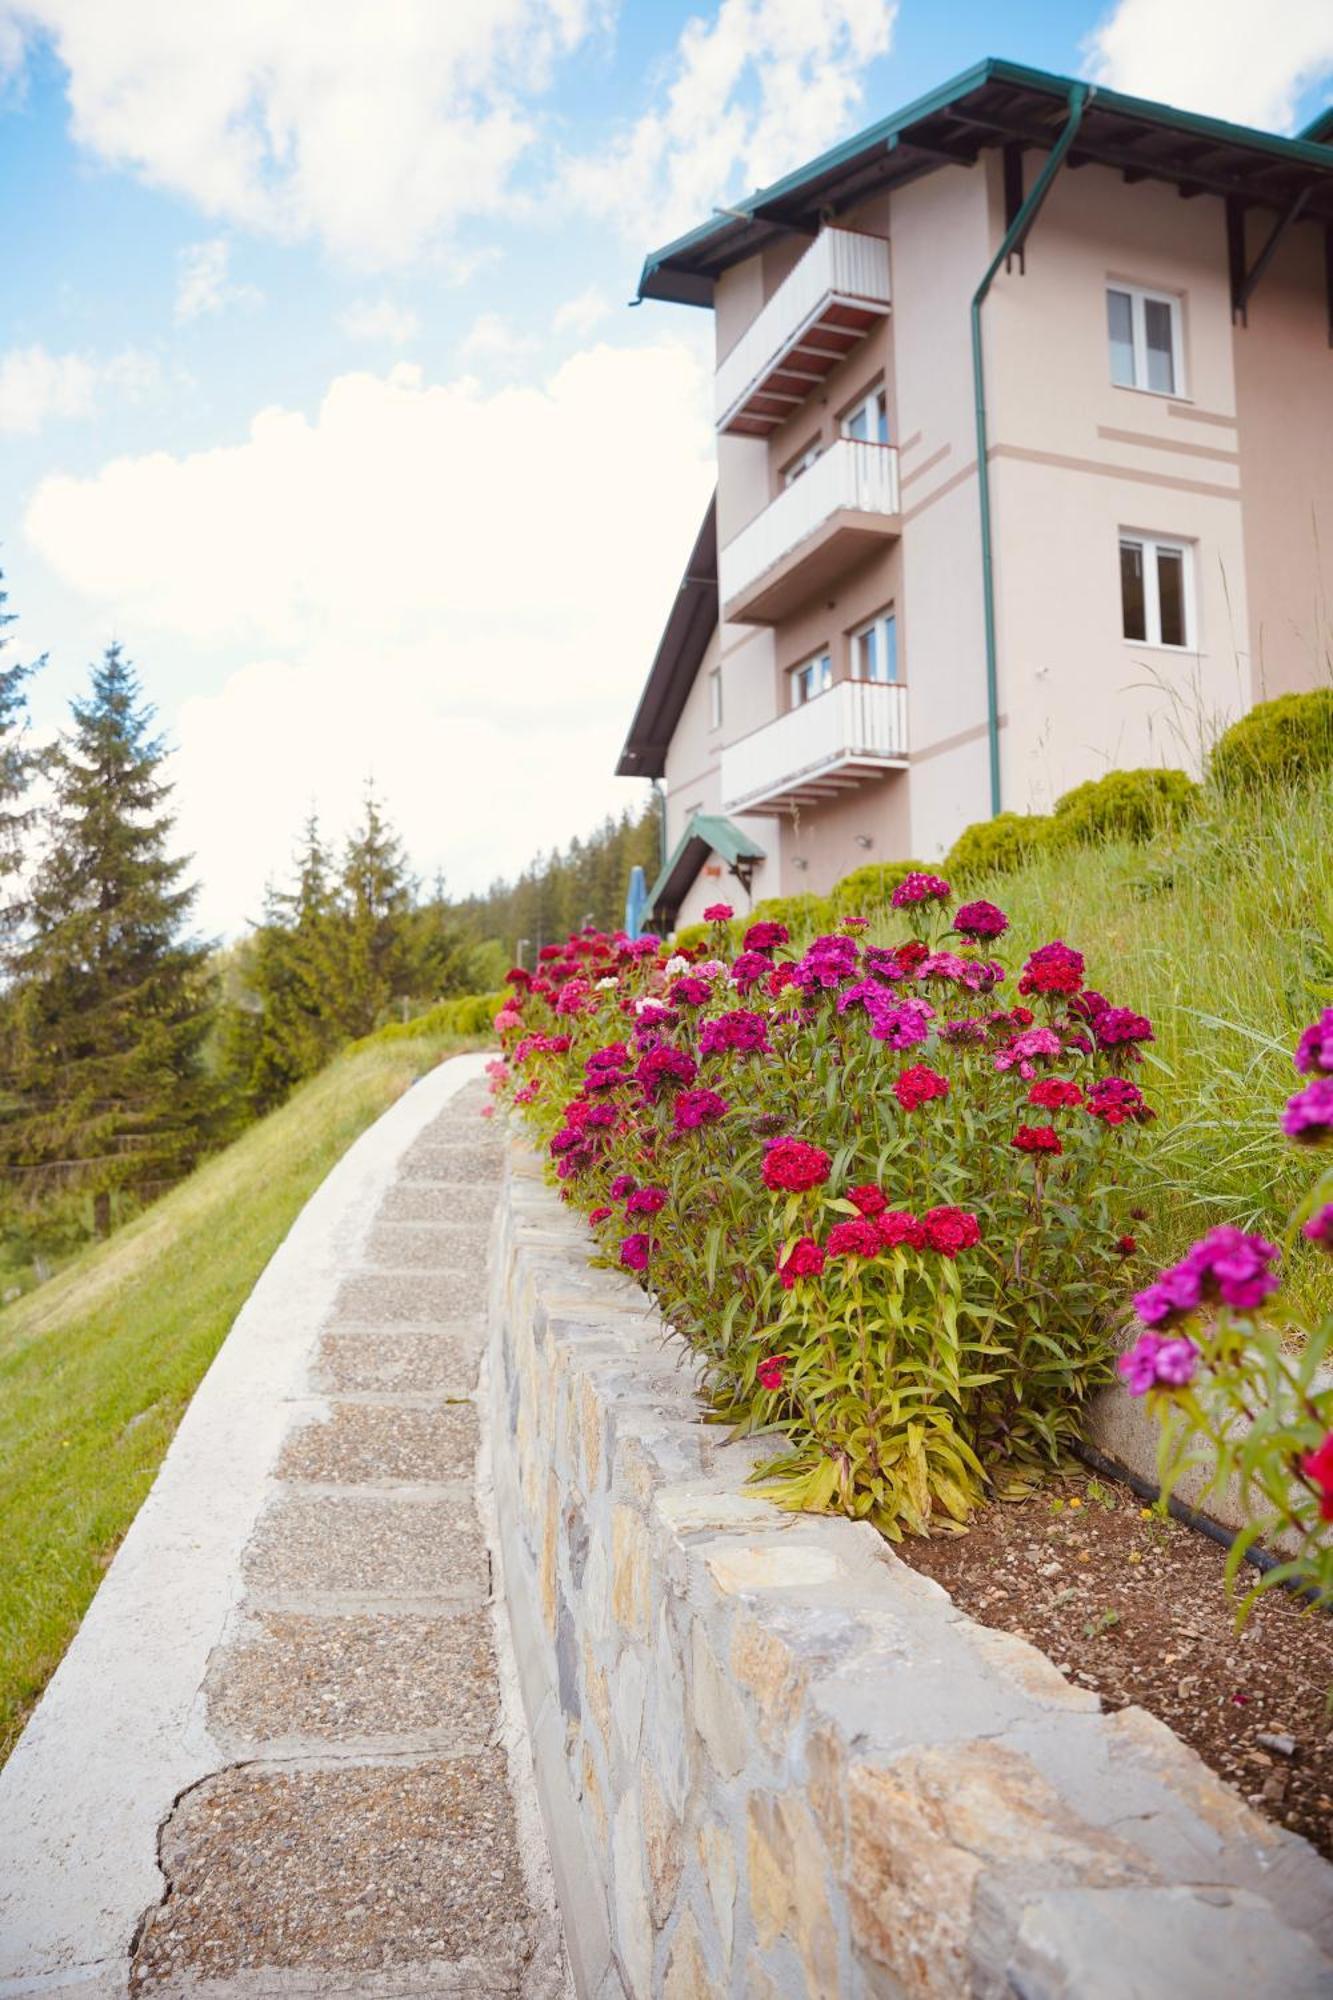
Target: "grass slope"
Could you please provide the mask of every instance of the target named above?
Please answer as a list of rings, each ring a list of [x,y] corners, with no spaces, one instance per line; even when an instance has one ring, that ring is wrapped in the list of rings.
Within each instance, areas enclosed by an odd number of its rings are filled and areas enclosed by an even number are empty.
[[[147,1212],[0,1315],[0,1760],[8,1753],[30,1709],[66,1648],[116,1548],[145,1496],[186,1405],[258,1277],[303,1205],[355,1138],[441,1057],[479,1042],[428,1029],[358,1044]]]

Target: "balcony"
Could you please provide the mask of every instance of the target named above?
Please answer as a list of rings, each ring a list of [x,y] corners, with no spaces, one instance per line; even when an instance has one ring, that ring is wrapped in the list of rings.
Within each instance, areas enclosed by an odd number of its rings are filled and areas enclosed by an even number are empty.
[[[717,428],[727,433],[766,438],[890,310],[888,239],[825,227],[718,367],[716,378]]]
[[[840,438],[719,551],[719,592],[724,620],[761,624],[778,623],[868,555],[897,538],[901,531],[898,454],[895,447]]]
[[[724,812],[792,813],[825,801],[891,769],[907,764],[907,686],[848,679],[722,749],[721,792]]]

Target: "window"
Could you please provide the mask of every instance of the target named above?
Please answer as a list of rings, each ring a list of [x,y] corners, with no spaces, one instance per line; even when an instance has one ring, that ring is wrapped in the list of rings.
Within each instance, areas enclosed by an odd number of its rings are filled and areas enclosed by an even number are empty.
[[[897,629],[895,611],[891,608],[879,614],[870,624],[852,634],[852,672],[855,679],[884,683],[896,683],[899,678]]]
[[[822,443],[816,440],[783,470],[782,477],[784,486],[790,486],[818,459],[822,451]]]
[[[1109,287],[1106,294],[1111,376],[1113,384],[1172,396],[1183,393],[1179,300],[1169,295],[1127,287]]]
[[[831,654],[825,650],[794,669],[790,675],[791,693],[791,707],[796,708],[812,700],[829,689],[832,683]]]
[[[1189,547],[1185,544],[1162,541],[1145,536],[1123,535],[1120,541],[1120,559],[1123,631],[1125,639],[1153,645],[1194,649],[1193,589]]]
[[[886,392],[882,385],[872,391],[843,417],[842,432],[845,437],[862,441],[888,445],[889,429]]]
[[[714,668],[709,675],[710,728],[717,729],[722,723],[722,692],[720,668]]]

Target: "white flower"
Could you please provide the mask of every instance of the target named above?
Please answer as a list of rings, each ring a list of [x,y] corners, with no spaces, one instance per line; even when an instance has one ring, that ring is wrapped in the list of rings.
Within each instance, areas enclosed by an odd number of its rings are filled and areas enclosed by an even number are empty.
[[[667,962],[664,968],[664,973],[667,978],[677,977],[689,970],[690,961],[681,955],[674,955]]]
[[[614,976],[609,975],[600,979],[596,983],[597,990],[603,991],[616,989],[618,985],[618,979]]]

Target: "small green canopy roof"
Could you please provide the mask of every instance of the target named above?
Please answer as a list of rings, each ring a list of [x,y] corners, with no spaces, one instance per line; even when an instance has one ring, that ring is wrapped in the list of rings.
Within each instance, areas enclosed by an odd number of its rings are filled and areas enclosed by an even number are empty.
[[[645,919],[655,918],[672,924],[684,898],[697,877],[709,853],[715,853],[742,882],[747,882],[750,868],[766,857],[761,846],[726,817],[696,813],[690,820],[652,889],[645,910]]]

